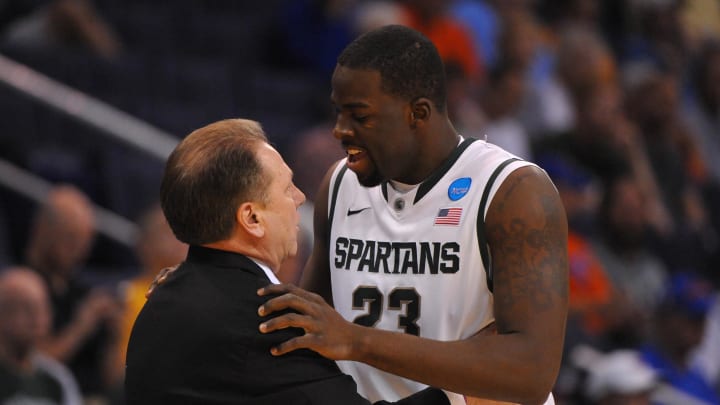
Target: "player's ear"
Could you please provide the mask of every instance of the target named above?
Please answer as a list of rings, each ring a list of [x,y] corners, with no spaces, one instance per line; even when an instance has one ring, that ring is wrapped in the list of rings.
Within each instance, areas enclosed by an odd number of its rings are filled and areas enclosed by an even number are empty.
[[[258,205],[252,202],[245,202],[239,206],[236,212],[236,221],[238,225],[248,233],[256,237],[260,238],[264,236],[265,230],[264,226],[260,220],[261,215],[260,214]]]
[[[429,119],[431,115],[432,110],[431,106],[432,102],[427,98],[422,97],[415,100],[411,103],[410,114],[410,124],[413,129],[417,128],[426,124]]]

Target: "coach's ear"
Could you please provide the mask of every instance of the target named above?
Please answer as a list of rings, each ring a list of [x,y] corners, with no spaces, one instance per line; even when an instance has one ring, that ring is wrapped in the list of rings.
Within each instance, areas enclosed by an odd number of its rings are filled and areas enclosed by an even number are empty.
[[[236,212],[236,224],[248,233],[258,238],[262,238],[265,233],[265,228],[259,219],[259,206],[252,202],[245,202],[239,206]]]
[[[411,103],[410,110],[410,124],[411,128],[415,129],[423,126],[427,123],[431,116],[432,110],[432,101],[424,97],[422,97],[415,100]]]

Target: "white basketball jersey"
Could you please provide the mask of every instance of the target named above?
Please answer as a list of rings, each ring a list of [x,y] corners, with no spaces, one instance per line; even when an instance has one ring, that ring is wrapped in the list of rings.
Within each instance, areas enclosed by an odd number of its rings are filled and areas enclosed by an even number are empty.
[[[481,140],[465,139],[441,168],[420,185],[404,193],[398,191],[386,183],[371,188],[363,187],[358,181],[356,175],[340,163],[331,178],[329,197],[329,215],[331,226],[329,253],[333,301],[337,311],[349,321],[386,330],[415,334],[421,337],[445,341],[466,339],[493,321],[493,297],[489,271],[483,263],[480,246],[486,247],[483,226],[484,216],[493,196],[508,174],[518,168],[533,164],[522,160],[496,146]],[[341,369],[355,378],[359,392],[373,402],[383,399],[394,401],[423,389],[425,385],[387,373],[359,362],[340,361]],[[462,395],[448,393],[452,404],[466,404]],[[418,359],[418,367],[422,367],[422,359]]]

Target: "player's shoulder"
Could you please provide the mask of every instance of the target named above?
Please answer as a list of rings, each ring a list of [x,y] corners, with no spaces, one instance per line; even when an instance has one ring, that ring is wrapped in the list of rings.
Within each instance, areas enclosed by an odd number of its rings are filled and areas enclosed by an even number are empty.
[[[462,154],[461,158],[468,163],[491,165],[495,164],[496,165],[506,160],[511,159],[523,161],[523,159],[499,146],[482,139],[469,138],[464,141],[469,143]]]
[[[519,168],[526,166],[536,166],[533,162],[527,161],[496,145],[483,140],[475,139],[470,139],[471,143],[466,148],[453,165],[453,170],[463,172],[476,179],[484,183],[488,182],[492,183],[496,180],[501,180],[509,174]],[[500,179],[496,179],[499,175]]]

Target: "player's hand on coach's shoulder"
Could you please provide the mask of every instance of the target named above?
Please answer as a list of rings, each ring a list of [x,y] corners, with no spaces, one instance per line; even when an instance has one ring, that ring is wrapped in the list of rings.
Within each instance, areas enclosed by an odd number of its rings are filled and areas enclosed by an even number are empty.
[[[274,331],[291,327],[301,328],[305,331],[304,335],[286,341],[271,349],[272,355],[281,355],[291,351],[303,348],[312,350],[327,358],[334,360],[353,360],[354,349],[359,343],[358,339],[363,335],[357,331],[363,327],[347,321],[319,295],[290,284],[267,285],[259,290],[257,295],[264,296],[277,295],[266,302],[257,309],[260,316],[266,317],[276,312],[288,309],[298,311],[281,315],[264,321],[259,327],[261,333],[269,333]]]
[[[148,298],[151,296],[155,289],[165,282],[170,274],[171,274],[177,269],[179,265],[174,265],[176,266],[167,267],[160,270],[152,282],[144,296]]]

